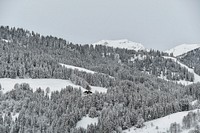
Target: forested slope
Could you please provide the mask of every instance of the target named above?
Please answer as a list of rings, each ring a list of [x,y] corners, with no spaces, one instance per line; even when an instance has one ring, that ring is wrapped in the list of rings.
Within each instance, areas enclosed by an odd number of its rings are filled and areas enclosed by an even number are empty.
[[[196,49],[191,51],[178,57],[180,60],[182,62],[188,66],[189,67],[194,69],[195,73],[198,73],[196,74],[200,75],[200,48],[198,48]]]
[[[90,45],[81,45],[70,43],[60,38],[49,36],[43,36],[37,33],[31,32],[21,29],[11,28],[1,26],[0,31],[0,78],[51,78],[71,80],[74,83],[83,86],[84,88],[88,85],[99,86],[108,88],[107,93],[94,93],[90,95],[83,96],[81,90],[77,88],[67,87],[61,91],[52,92],[50,97],[44,90],[38,89],[34,93],[27,84],[16,85],[12,91],[0,95],[0,110],[1,114],[0,121],[0,131],[7,133],[12,133],[21,132],[30,133],[34,132],[41,133],[61,133],[68,132],[77,133],[81,132],[102,133],[119,132],[132,126],[141,127],[144,121],[152,120],[158,118],[180,111],[186,111],[191,109],[189,102],[194,99],[198,99],[200,94],[198,89],[193,86],[184,86],[157,78],[157,76],[164,75],[170,80],[183,80],[192,81],[194,75],[178,64],[169,59],[163,58],[168,54],[157,51],[138,51],[108,47],[99,45],[94,46]],[[76,127],[77,122],[88,113],[90,117],[98,117],[98,121],[97,125],[91,125],[86,129]],[[82,71],[75,70],[67,68],[59,64],[60,63],[86,68],[94,71],[98,73],[89,73]],[[12,113],[18,113],[19,117],[15,120],[12,120]]]

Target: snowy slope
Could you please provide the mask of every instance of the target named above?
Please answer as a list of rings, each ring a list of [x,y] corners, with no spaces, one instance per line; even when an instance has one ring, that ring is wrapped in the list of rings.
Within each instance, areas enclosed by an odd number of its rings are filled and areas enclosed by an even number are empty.
[[[81,71],[92,74],[97,73],[99,73],[88,69],[86,69],[81,67],[77,67],[72,65],[62,64],[64,63],[60,63],[58,64],[69,69],[71,69],[75,70],[75,69],[79,71]],[[111,78],[115,78],[113,77],[109,75],[107,75]],[[100,74],[106,75],[108,74],[101,73]]]
[[[183,45],[179,45],[169,50],[164,51],[168,53],[170,53],[168,54],[173,53],[174,56],[178,56],[186,53],[200,47],[200,44],[181,44]]]
[[[98,121],[98,117],[92,118],[90,118],[87,114],[86,116],[82,118],[78,123],[77,121],[76,128],[80,128],[81,127],[85,129],[87,129],[87,126],[91,124],[95,125],[94,124],[96,123],[97,125]]]
[[[98,42],[92,44],[95,45],[103,45],[116,48],[124,48],[132,50],[137,50],[135,51],[141,50],[145,50],[145,48],[142,44],[133,42],[126,39],[121,39],[123,40],[102,40]]]
[[[95,72],[96,71],[92,71],[81,67],[78,67],[74,66],[61,63],[59,63],[61,66],[71,69],[75,70],[76,69],[79,71],[85,71],[83,72],[94,74]]]
[[[0,81],[0,83],[3,89],[3,93],[10,91],[13,89],[15,84],[17,83],[21,84],[22,83],[28,83],[33,90],[34,91],[39,87],[44,90],[48,87],[50,88],[50,91],[54,91],[58,90],[58,91],[67,86],[71,86],[75,88],[80,88],[84,91],[86,90],[82,87],[74,84],[69,80],[53,79],[15,79],[5,78],[1,78]],[[107,89],[102,87],[91,86],[92,92],[96,92],[95,91],[106,93],[107,91]]]
[[[178,61],[176,58],[172,57],[163,56],[164,58],[174,60],[172,61],[176,62],[181,65],[181,66],[186,68],[189,72],[194,74],[194,83],[200,82],[200,76],[194,72],[195,71],[191,68],[190,68],[184,64]],[[180,83],[181,83],[181,82],[180,81]],[[189,82],[188,81],[188,83],[189,83]],[[192,82],[191,81],[191,83],[192,83]]]
[[[182,121],[183,117],[187,115],[190,111],[183,111],[185,112],[180,112],[169,115],[161,118],[150,121],[144,123],[145,126],[142,128],[137,128],[133,127],[129,129],[123,131],[123,133],[159,133],[157,132],[161,133],[166,132],[168,129],[169,131],[170,124],[175,122],[181,125],[182,125]],[[193,110],[193,112],[195,112],[198,110]],[[158,129],[155,128],[158,127]],[[186,132],[188,131],[183,131]]]

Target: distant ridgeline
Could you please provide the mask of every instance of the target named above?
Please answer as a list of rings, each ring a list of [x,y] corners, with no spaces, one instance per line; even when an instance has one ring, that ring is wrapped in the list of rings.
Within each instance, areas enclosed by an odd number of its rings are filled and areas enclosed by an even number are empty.
[[[89,85],[104,87],[108,88],[107,93],[95,93],[84,97],[79,90],[67,87],[60,92],[52,92],[51,97],[45,94],[43,90],[39,90],[35,92],[31,91],[28,85],[21,85],[16,87],[13,91],[0,95],[1,104],[0,107],[0,112],[5,112],[0,118],[0,130],[4,132],[42,132],[59,133],[70,132],[74,133],[87,132],[105,133],[109,133],[114,131],[119,132],[133,126],[142,127],[144,121],[151,120],[162,117],[175,112],[188,110],[192,108],[189,102],[200,97],[199,84],[187,86],[180,85],[169,81],[176,81],[183,80],[192,82],[194,79],[194,75],[174,61],[169,59],[163,58],[163,56],[170,56],[166,53],[152,50],[148,51],[137,51],[125,49],[108,47],[100,45],[93,46],[91,45],[81,45],[70,43],[60,38],[49,36],[43,36],[39,34],[22,29],[5,27],[1,26],[0,29],[0,78],[47,78],[66,79],[85,88]],[[98,116],[99,122],[95,125],[89,125],[87,129],[80,128],[76,129],[76,123],[87,114],[93,118]],[[59,63],[85,68],[97,72],[95,73],[89,73],[82,71],[75,70],[64,67]],[[19,114],[18,119],[12,120],[9,114],[14,112]],[[162,76],[163,79],[157,78]],[[3,116],[7,118],[2,119]],[[12,106],[10,103],[12,100]]]

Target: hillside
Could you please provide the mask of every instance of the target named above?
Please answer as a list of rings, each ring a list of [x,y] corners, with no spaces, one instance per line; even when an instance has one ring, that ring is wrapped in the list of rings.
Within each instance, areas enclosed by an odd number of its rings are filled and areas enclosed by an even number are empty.
[[[169,57],[167,53],[152,50],[148,51],[142,50],[113,47],[114,46],[97,45],[93,46],[88,44],[84,45],[70,43],[64,39],[51,36],[45,36],[19,28],[12,28],[0,26],[0,77],[1,89],[0,98],[1,102],[0,107],[0,130],[3,132],[15,133],[16,132],[37,132],[62,133],[66,132],[73,133],[84,133],[88,132],[105,133],[115,132],[119,133],[134,126],[141,128],[144,122],[154,120],[177,112],[188,111],[195,108],[189,103],[200,98],[199,83],[196,83],[196,74],[183,64],[175,60],[176,58]],[[187,86],[175,83],[177,81],[195,82],[195,83]],[[87,89],[93,92],[89,94],[83,94],[83,90]],[[12,117],[13,114],[19,114],[14,121]],[[160,79],[160,76],[165,76],[167,80]],[[91,120],[92,123],[85,123],[85,120]],[[45,88],[50,87],[50,92]]]
[[[172,53],[173,53],[173,54],[175,57],[178,56],[185,54],[190,51],[191,51],[200,47],[200,44],[181,44],[183,45],[179,45],[171,49],[164,51],[169,54]]]
[[[196,49],[191,51],[186,54],[183,55],[178,57],[178,58],[181,62],[185,64],[189,67],[195,70],[193,71],[199,75],[200,75],[200,57],[199,59],[200,55],[200,48],[198,48]]]
[[[140,128],[141,129],[133,127],[122,132],[125,133],[148,133],[163,132],[161,133],[168,132],[173,132],[174,130],[178,132],[184,133],[188,133],[189,131],[194,129],[191,124],[191,129],[182,129],[183,125],[183,118],[188,115],[189,112],[192,112],[197,113],[197,111],[199,112],[199,110],[191,110],[193,111],[187,111],[175,113],[161,118],[144,123],[144,127]],[[180,125],[178,126],[174,128],[172,125],[172,123],[176,123],[176,125]],[[179,130],[181,131],[178,131],[178,127],[179,127]],[[165,124],[162,123],[164,122]]]

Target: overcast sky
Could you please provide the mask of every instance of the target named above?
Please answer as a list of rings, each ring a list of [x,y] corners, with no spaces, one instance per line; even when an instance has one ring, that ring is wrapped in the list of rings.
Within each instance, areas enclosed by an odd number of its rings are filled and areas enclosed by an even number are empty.
[[[174,47],[174,46],[185,43],[200,43],[200,0],[0,0],[0,25],[5,25],[23,28],[37,32],[44,35],[51,35],[64,38],[65,39],[77,43],[93,43],[103,39],[108,39],[112,40],[121,39],[127,39],[136,42],[142,43],[145,47],[163,50]]]

